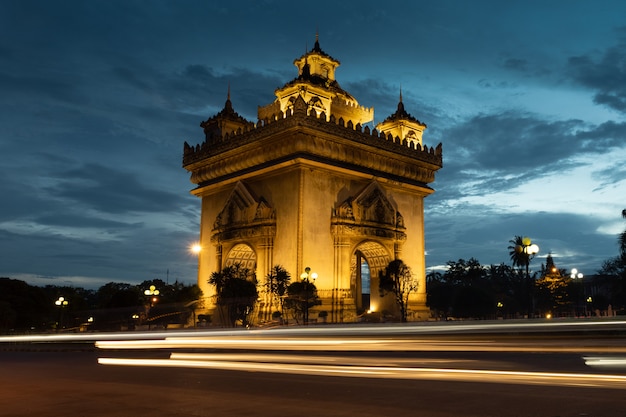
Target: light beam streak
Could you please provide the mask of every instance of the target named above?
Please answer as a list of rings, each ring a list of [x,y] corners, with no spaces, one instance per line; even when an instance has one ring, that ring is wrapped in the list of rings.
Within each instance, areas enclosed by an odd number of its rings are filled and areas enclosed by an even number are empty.
[[[619,389],[626,389],[626,376],[622,375],[575,373],[527,372],[517,371],[464,369],[395,367],[372,366],[319,365],[284,363],[241,362],[224,360],[214,360],[215,356],[209,356],[203,359],[203,355],[195,354],[181,354],[174,353],[167,359],[99,358],[98,363],[106,365],[174,367],[197,368],[252,372],[261,372],[342,377],[365,377],[369,378],[431,380],[519,384],[562,386],[597,387]]]

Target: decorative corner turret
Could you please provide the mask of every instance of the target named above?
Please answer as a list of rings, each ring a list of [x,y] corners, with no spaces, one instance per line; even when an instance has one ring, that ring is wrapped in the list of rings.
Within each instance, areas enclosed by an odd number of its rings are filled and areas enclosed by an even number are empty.
[[[423,131],[427,128],[426,124],[421,122],[406,111],[403,104],[402,97],[402,91],[400,91],[399,103],[396,112],[388,117],[376,126],[377,130],[387,135],[391,134],[393,138],[398,137],[403,141],[406,140],[409,145],[409,147],[412,143],[415,148],[417,144],[422,145],[422,139]]]
[[[329,55],[322,50],[319,44],[319,35],[316,34],[316,39],[315,44],[311,51],[294,60],[294,65],[298,68],[299,72],[298,79],[310,79],[314,77],[319,77],[331,83],[335,80],[335,70],[340,64],[340,62]]]
[[[228,88],[227,98],[224,107],[219,113],[200,123],[205,133],[207,143],[211,143],[217,141],[222,140],[225,136],[230,135],[238,131],[245,131],[254,127],[254,123],[242,117],[234,109],[230,97],[230,84]]]

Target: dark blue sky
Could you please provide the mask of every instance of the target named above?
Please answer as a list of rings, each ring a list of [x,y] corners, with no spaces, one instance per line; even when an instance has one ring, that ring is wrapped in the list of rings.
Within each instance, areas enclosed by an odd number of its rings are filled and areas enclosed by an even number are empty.
[[[269,1],[19,1],[0,3],[0,274],[35,284],[73,285],[94,288],[111,281],[136,283],[157,278],[195,282],[195,258],[187,252],[199,231],[199,200],[187,193],[193,187],[181,165],[183,142],[198,143],[204,139],[199,123],[223,108],[229,82],[234,110],[255,121],[257,106],[272,102],[274,90],[296,76],[293,60],[312,47],[318,30],[322,49],[341,62],[336,78],[362,105],[374,108],[376,123],[395,111],[401,87],[406,110],[428,125],[423,142],[431,147],[443,142],[444,168],[438,172],[434,194],[426,199],[427,267],[443,266],[448,260],[476,258],[483,264],[508,262],[508,241],[516,235],[529,235],[541,248],[540,258],[533,262],[536,269],[549,252],[559,267],[592,273],[617,252],[616,235],[626,227],[620,215],[626,203],[626,3],[622,1],[402,1],[317,2]]]

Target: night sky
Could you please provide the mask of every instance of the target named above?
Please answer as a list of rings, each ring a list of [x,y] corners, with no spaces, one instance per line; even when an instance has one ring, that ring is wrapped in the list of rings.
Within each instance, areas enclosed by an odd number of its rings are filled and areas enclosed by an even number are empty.
[[[228,1],[62,1],[0,1],[0,275],[39,285],[69,285],[96,288],[110,281],[136,283],[153,278],[191,283],[196,281],[196,260],[187,247],[198,239],[200,200],[188,193],[194,187],[182,165],[183,141],[194,145],[205,140],[199,124],[223,108],[230,83],[232,106],[243,116],[255,122],[257,106],[272,103],[275,90],[298,75],[293,60],[312,48],[318,32],[322,50],[341,62],[336,74],[339,84],[365,106],[375,108],[375,124],[395,111],[401,90],[406,111],[428,125],[423,141],[428,147],[443,143],[444,167],[436,174],[435,193],[426,199],[427,268],[441,267],[449,260],[476,258],[482,265],[510,263],[507,247],[515,235],[529,236],[542,250],[530,267],[536,270],[550,252],[558,267],[594,274],[605,260],[618,254],[617,236],[626,226],[620,214],[626,203],[626,2],[620,0],[508,1]]]

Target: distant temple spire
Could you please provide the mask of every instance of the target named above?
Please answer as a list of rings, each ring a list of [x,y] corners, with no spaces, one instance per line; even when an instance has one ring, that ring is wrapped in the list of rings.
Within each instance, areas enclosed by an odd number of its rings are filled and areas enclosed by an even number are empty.
[[[316,35],[315,42],[314,46],[313,51],[319,52],[323,52],[322,51],[319,44],[319,33],[316,29]]]
[[[228,82],[227,93],[227,100],[226,100],[224,109],[230,113],[234,113],[234,111],[232,105],[230,94],[230,81]]]

